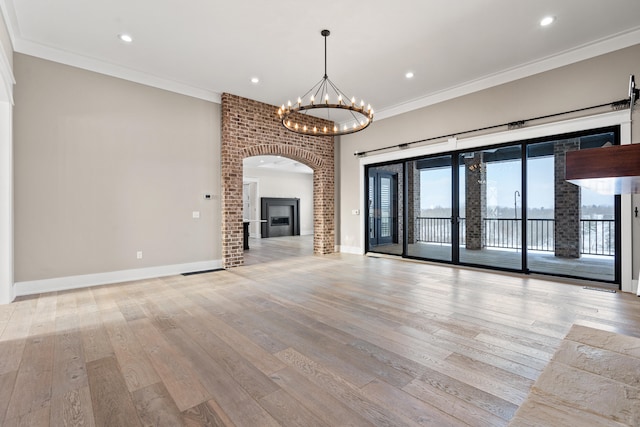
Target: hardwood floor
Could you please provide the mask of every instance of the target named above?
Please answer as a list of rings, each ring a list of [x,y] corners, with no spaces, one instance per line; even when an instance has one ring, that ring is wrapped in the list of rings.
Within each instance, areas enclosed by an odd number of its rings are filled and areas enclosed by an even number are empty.
[[[142,425],[191,426],[363,426],[367,425],[506,426],[574,324],[640,337],[640,298],[630,294],[602,292],[550,281],[381,258],[339,254],[311,256],[310,240],[276,239],[256,241],[249,256],[255,264],[228,270],[188,276],[177,276],[28,297],[0,308],[0,426],[138,426]],[[278,250],[288,251],[289,257],[280,259]]]

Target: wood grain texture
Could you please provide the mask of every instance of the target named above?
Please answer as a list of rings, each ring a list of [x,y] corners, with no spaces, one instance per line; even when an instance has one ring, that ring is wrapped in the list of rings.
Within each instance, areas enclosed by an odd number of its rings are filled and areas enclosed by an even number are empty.
[[[640,337],[640,299],[630,294],[595,292],[550,280],[386,259],[340,254],[313,256],[300,248],[304,237],[258,240],[246,257],[249,265],[230,270],[187,276],[174,276],[22,298],[9,306],[0,306],[0,426],[136,426],[140,425],[203,426],[417,426],[484,426],[527,425],[528,420],[514,415],[520,405],[538,412],[545,422],[557,416],[558,425],[585,425],[585,408],[598,408],[610,419],[593,424],[636,422],[634,393],[640,388],[635,368],[640,354],[635,337]],[[585,394],[585,401],[571,409],[527,397],[536,381],[547,396],[576,394],[561,376],[587,375],[588,383],[609,391],[626,414],[615,414],[597,401],[599,393]],[[555,363],[562,366],[541,377],[542,371]],[[289,258],[278,256],[283,247]],[[614,359],[619,371],[610,369]]]
[[[169,343],[152,324],[149,319],[141,319],[131,322],[131,327],[141,344],[178,408],[182,411],[209,400],[209,395],[200,382],[197,375],[181,352]]]
[[[182,425],[182,416],[178,408],[162,383],[157,383],[135,391],[132,395],[137,412],[144,426],[171,427],[176,427]]]
[[[91,393],[91,398],[95,424],[98,426],[111,426],[115,427],[126,426],[131,426],[133,427],[142,425],[117,363],[115,357],[109,357],[91,362],[87,365],[87,369]]]
[[[182,421],[186,427],[234,427],[235,425],[229,418],[215,401],[212,400],[198,405],[183,412],[182,417]]]
[[[50,423],[53,426],[64,425],[62,426],[87,427],[91,427],[95,426],[92,403],[91,402],[91,393],[88,386],[73,390],[61,394],[54,395],[51,402]]]
[[[123,316],[119,311],[108,311],[102,313],[103,320],[113,349],[129,391],[133,391],[161,381],[153,366],[148,357]]]

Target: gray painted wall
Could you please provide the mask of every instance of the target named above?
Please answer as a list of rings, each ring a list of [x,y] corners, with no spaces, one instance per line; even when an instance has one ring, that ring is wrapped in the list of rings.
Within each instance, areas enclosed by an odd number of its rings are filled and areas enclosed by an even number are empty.
[[[19,282],[214,260],[220,260],[220,105],[20,54],[14,54],[14,70],[16,78],[14,121],[15,171],[15,281]],[[200,219],[192,219],[192,211],[200,211]],[[213,194],[213,200],[204,201],[204,193]],[[137,251],[143,251],[143,259],[136,259]]]
[[[348,250],[360,246],[362,215],[353,215],[352,210],[358,209],[361,198],[359,191],[359,160],[352,153],[488,126],[552,114],[623,99],[628,96],[628,81],[630,73],[640,77],[640,44],[621,50],[454,99],[390,118],[374,122],[366,131],[341,137],[338,147],[340,163],[337,181],[341,201],[338,213],[340,228],[337,243]],[[634,262],[633,277],[637,280],[640,254],[640,219],[634,219]],[[635,110],[632,143],[640,143],[640,109]],[[634,207],[640,202],[639,198],[635,196]]]

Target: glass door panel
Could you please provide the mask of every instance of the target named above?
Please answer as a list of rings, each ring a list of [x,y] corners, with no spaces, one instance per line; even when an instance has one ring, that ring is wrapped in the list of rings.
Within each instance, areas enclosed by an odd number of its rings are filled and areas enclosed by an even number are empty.
[[[612,282],[616,280],[616,197],[611,195],[602,195],[567,182],[564,178],[564,161],[566,152],[580,149],[601,147],[616,140],[613,131],[598,134],[566,138],[527,145],[527,236],[528,242],[527,263],[529,271],[534,272]]]
[[[402,202],[403,163],[393,165],[372,167],[368,171],[368,251],[398,255],[403,255],[402,238],[403,229]]]
[[[496,267],[515,270],[522,270],[522,189],[521,185],[522,173],[521,145],[515,145],[504,147],[466,152],[459,155],[459,172],[460,218],[458,226],[459,236],[459,263]]]
[[[408,240],[407,251],[407,256],[444,261],[452,261],[452,243],[453,239],[452,226],[453,217],[452,194],[452,156],[449,155],[423,159],[408,162],[408,195],[408,221],[409,227],[407,236]]]

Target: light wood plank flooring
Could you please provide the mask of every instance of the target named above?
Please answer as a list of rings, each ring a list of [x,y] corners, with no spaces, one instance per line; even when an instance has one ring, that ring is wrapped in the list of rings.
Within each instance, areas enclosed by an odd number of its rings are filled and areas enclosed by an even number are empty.
[[[198,275],[169,277],[23,298],[13,304],[0,306],[0,426],[148,426],[276,426],[394,426],[417,425],[442,426],[506,426],[574,324],[640,337],[640,298],[629,294],[601,292],[546,280],[356,255],[311,256],[310,238],[257,240],[247,255],[248,266]]]

